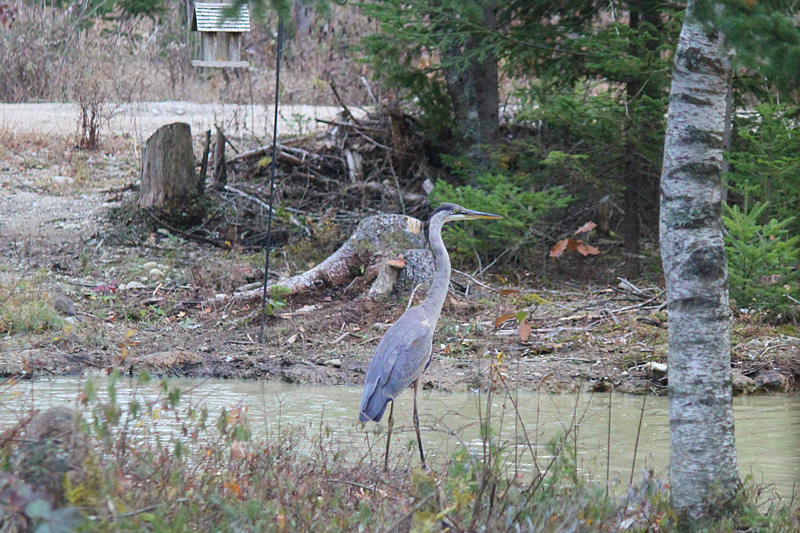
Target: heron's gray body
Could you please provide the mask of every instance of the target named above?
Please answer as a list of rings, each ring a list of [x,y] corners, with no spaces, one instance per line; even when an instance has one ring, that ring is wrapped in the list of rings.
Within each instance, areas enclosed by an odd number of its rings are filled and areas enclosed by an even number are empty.
[[[402,332],[400,336],[384,335],[368,368],[362,399],[360,417],[360,422],[380,421],[389,402],[411,385],[424,371],[430,362],[433,336],[433,327],[419,305],[408,310],[391,328],[398,328]],[[398,361],[402,361],[403,365],[397,365]]]
[[[388,403],[417,380],[429,365],[432,351],[433,334],[448,290],[451,267],[449,256],[441,238],[441,229],[447,218],[448,212],[438,210],[431,219],[429,227],[429,238],[436,265],[435,272],[427,298],[423,303],[407,310],[390,328],[380,342],[370,363],[367,371],[361,405],[360,422],[381,420]]]
[[[429,225],[429,240],[436,264],[435,272],[428,295],[421,305],[409,309],[389,328],[376,349],[367,370],[359,417],[361,422],[381,420],[388,405],[410,385],[414,384],[414,421],[423,467],[425,462],[419,430],[416,397],[420,377],[430,364],[434,331],[448,291],[451,268],[449,256],[442,240],[441,231],[444,223],[454,220],[485,218],[497,219],[501,216],[469,210],[454,204],[442,204],[434,212]],[[393,422],[392,411],[389,416],[389,429],[387,437],[386,468],[388,468],[388,454]]]

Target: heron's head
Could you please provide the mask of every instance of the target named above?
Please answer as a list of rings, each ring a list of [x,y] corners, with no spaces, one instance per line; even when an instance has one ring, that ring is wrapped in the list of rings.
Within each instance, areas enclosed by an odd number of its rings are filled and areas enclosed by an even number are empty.
[[[498,215],[467,209],[456,204],[450,203],[443,203],[435,210],[431,218],[438,217],[442,218],[443,223],[446,222],[459,220],[480,219],[500,219],[504,217]]]

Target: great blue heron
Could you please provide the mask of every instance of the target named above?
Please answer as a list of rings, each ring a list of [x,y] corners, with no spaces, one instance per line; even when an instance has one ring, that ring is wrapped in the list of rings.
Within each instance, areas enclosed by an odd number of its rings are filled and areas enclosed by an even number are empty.
[[[433,335],[448,291],[451,271],[450,259],[441,236],[442,227],[446,222],[471,219],[501,219],[501,216],[466,209],[456,204],[443,203],[434,211],[429,224],[429,241],[435,260],[435,273],[426,299],[419,305],[408,309],[389,329],[383,337],[370,362],[366,375],[360,410],[360,421],[364,423],[370,420],[377,422],[381,420],[388,404],[392,403],[389,414],[385,462],[385,469],[388,469],[389,448],[393,425],[393,400],[413,383],[414,391],[413,419],[423,468],[426,468],[425,460],[420,433],[417,406],[417,392],[421,376],[431,361]]]

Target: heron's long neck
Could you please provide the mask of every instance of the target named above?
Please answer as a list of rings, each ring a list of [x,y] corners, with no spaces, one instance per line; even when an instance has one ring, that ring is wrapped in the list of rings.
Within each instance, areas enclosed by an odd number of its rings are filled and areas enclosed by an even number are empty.
[[[436,216],[430,221],[429,232],[429,239],[431,248],[435,261],[435,272],[429,293],[426,299],[421,305],[427,311],[426,315],[432,318],[432,323],[434,327],[437,322],[449,288],[449,284],[451,269],[450,259],[441,236],[443,221]]]

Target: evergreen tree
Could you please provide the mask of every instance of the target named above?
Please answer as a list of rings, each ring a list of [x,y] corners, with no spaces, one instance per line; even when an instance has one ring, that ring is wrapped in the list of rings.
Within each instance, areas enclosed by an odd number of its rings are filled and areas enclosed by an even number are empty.
[[[666,52],[673,47],[680,23],[674,8],[649,0],[634,0],[608,9],[608,3],[585,1],[562,3],[515,1],[494,5],[484,2],[432,2],[390,0],[367,5],[368,12],[379,19],[383,30],[367,40],[367,52],[385,83],[404,89],[419,99],[425,125],[439,134],[452,133],[465,144],[487,141],[493,135],[466,135],[462,132],[476,129],[462,117],[489,117],[462,102],[469,102],[468,94],[481,95],[481,89],[494,84],[468,74],[471,70],[488,72],[487,64],[498,62],[500,75],[518,86],[522,107],[516,118],[521,121],[533,120],[545,124],[543,138],[544,152],[527,166],[516,167],[517,173],[538,173],[551,148],[588,156],[582,174],[591,176],[593,184],[550,183],[572,189],[582,201],[595,201],[611,192],[624,198],[626,250],[638,251],[641,221],[652,230],[655,226],[668,76]],[[489,169],[496,173],[506,170],[496,166]],[[547,133],[553,133],[554,142],[550,144]],[[495,117],[482,122],[495,124]],[[446,126],[452,123],[456,126],[448,132]],[[487,169],[476,168],[476,176]],[[494,106],[485,99],[486,108]]]

